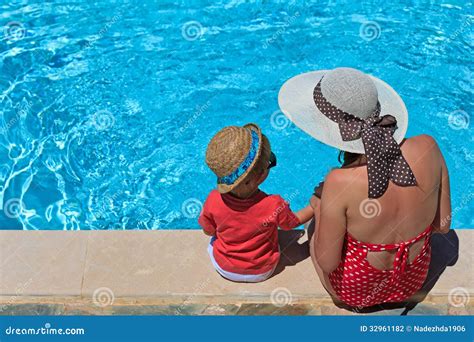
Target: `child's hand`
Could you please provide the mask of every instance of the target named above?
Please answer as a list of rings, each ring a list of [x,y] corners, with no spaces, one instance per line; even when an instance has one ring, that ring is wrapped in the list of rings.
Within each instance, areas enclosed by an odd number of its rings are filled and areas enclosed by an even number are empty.
[[[312,197],[311,195],[310,202],[310,206],[311,206],[313,210],[317,208],[319,206],[320,200],[320,199],[313,195]]]
[[[295,213],[295,214],[298,219],[300,223],[300,224],[304,224],[314,217],[314,213],[312,208],[309,205],[304,208]]]

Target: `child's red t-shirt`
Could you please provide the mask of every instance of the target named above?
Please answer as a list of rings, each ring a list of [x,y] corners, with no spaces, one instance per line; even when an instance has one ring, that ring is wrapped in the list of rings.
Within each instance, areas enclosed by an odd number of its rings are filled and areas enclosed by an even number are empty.
[[[260,191],[250,198],[240,199],[230,194],[221,194],[214,189],[209,195],[204,205],[198,222],[208,234],[217,236],[213,246],[213,252],[215,260],[223,270],[240,274],[260,274],[270,271],[279,262],[278,227],[288,231],[301,224],[289,207],[288,203],[279,195],[268,195]]]

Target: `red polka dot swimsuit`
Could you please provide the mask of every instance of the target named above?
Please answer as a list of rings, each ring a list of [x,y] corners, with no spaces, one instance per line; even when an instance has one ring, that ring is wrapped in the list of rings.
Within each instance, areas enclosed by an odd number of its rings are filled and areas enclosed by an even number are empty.
[[[431,257],[431,247],[430,243],[431,227],[428,227],[425,231],[409,241],[393,244],[369,244],[357,240],[347,233],[344,244],[345,250],[343,259],[337,268],[329,276],[331,284],[339,299],[350,306],[361,308],[383,303],[404,301],[417,292],[423,286],[428,270]],[[395,250],[396,253],[392,269],[380,270],[371,265],[367,259],[368,252],[378,252]],[[421,239],[425,239],[422,250],[410,264],[408,259],[409,247]]]

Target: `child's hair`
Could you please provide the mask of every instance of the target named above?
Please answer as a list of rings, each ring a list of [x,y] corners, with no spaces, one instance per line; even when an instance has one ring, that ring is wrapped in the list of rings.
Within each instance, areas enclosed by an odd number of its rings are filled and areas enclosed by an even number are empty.
[[[270,143],[267,137],[262,133],[262,148],[261,153],[254,166],[242,182],[231,192],[236,193],[249,193],[255,190],[255,184],[251,183],[252,180],[255,180],[260,178],[264,172],[268,169],[271,152],[271,148]]]

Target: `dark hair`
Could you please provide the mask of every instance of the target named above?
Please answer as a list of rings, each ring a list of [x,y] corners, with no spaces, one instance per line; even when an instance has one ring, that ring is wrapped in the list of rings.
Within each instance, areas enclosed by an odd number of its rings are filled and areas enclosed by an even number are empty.
[[[343,165],[341,166],[346,166],[351,164],[357,160],[363,154],[354,153],[345,151],[341,151],[339,152],[338,161]]]

